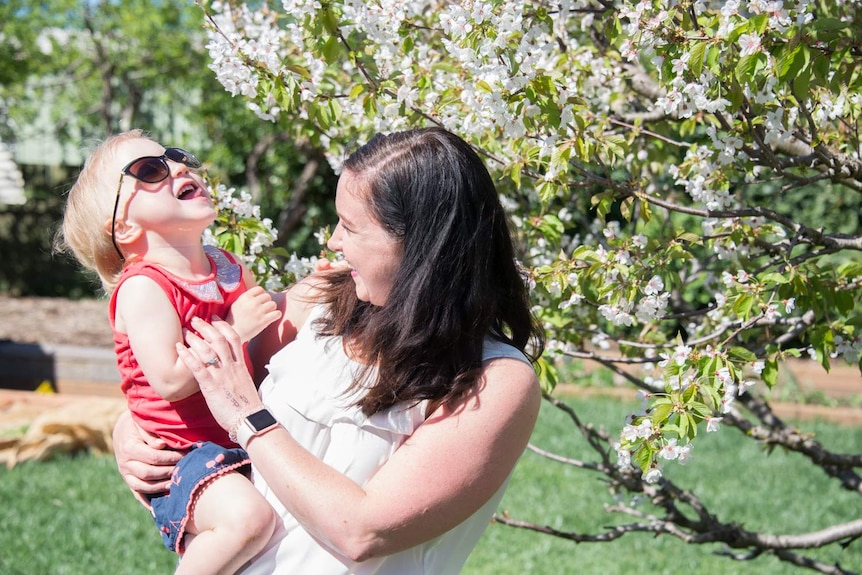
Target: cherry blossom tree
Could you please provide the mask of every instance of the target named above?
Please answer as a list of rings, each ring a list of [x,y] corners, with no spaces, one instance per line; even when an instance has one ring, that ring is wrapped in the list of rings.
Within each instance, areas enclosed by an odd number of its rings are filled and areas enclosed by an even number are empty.
[[[825,573],[851,572],[813,559],[803,551],[860,537],[862,519],[808,534],[776,536],[744,530],[665,477],[667,466],[691,461],[699,435],[732,425],[754,440],[791,450],[835,479],[836,487],[862,495],[862,455],[838,453],[775,416],[766,398],[787,358],[810,357],[828,371],[835,361],[861,365],[862,235],[834,218],[832,229],[805,217],[814,198],[828,203],[831,213],[859,205],[862,180],[860,151],[862,7],[854,0],[460,0],[283,0],[279,6],[216,1],[205,6],[212,69],[227,91],[245,99],[262,120],[274,122],[324,150],[336,172],[344,155],[377,132],[434,124],[456,131],[480,151],[496,178],[523,249],[523,266],[551,344],[540,365],[548,400],[566,412],[595,449],[597,462],[567,462],[602,473],[613,491],[646,494],[660,511],[598,534],[582,535],[500,517],[499,521],[579,541],[606,541],[637,531],[668,534],[692,543],[723,542],[738,559],[771,554],[786,562]],[[560,365],[575,359],[599,363],[641,390],[645,407],[620,423],[618,435],[598,431],[552,394]]]

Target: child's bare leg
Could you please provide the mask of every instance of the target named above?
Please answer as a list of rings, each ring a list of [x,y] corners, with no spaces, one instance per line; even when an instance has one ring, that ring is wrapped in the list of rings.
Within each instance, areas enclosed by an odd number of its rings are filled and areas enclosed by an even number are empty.
[[[233,574],[245,563],[263,549],[275,530],[277,517],[274,510],[246,477],[235,471],[216,478],[202,489],[192,507],[187,526],[186,548],[176,572],[177,575],[192,574]]]

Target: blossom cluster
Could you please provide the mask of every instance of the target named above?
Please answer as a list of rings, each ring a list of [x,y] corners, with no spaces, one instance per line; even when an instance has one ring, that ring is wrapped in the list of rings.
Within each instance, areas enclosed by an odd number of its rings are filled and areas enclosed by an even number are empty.
[[[862,344],[851,315],[859,296],[858,265],[833,274],[821,260],[823,236],[794,221],[795,213],[753,205],[749,191],[766,194],[777,185],[783,191],[827,180],[841,183],[861,171],[859,136],[848,129],[862,113],[858,73],[841,61],[841,50],[822,50],[830,42],[841,45],[856,24],[852,3],[836,1],[829,16],[809,0],[624,0],[611,9],[590,0],[554,0],[537,4],[496,0],[341,0],[283,0],[278,10],[225,1],[212,4],[208,44],[217,76],[228,91],[246,99],[261,118],[282,123],[321,147],[336,171],[348,148],[376,133],[432,122],[457,132],[481,150],[500,186],[518,238],[537,313],[548,331],[548,363],[599,351],[642,361],[641,387],[650,390],[648,404],[624,426],[619,443],[621,462],[635,462],[649,480],[659,480],[664,461],[687,462],[699,426],[711,433],[758,381],[772,385],[779,360],[810,349],[821,364],[835,357],[858,363]],[[296,274],[309,262],[295,258]],[[799,339],[798,349],[784,342]]]
[[[216,205],[217,217],[213,224],[204,232],[203,241],[205,245],[217,245],[237,255],[265,289],[272,291],[280,290],[314,271],[318,257],[302,257],[292,254],[287,262],[272,254],[272,247],[278,235],[270,219],[261,217],[260,207],[254,203],[250,194],[246,191],[230,188],[218,183],[213,189],[213,196]]]

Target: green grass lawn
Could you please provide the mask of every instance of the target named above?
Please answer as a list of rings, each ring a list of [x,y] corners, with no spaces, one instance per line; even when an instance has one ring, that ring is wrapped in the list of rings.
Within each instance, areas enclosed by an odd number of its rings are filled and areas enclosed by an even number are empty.
[[[125,489],[111,457],[86,456],[60,458],[46,463],[23,464],[9,471],[0,469],[0,575],[144,574],[173,572],[174,556],[163,548],[149,516]],[[797,466],[798,456],[778,451],[765,459],[753,443],[742,439],[734,430],[728,428],[701,438],[695,446],[695,458],[687,467],[670,466],[670,477],[695,489],[702,499],[724,518],[733,519],[752,529],[770,529],[783,533],[804,532],[861,516],[860,497],[841,491],[820,471]],[[646,573],[653,575],[695,572],[708,575],[806,573],[767,557],[740,564],[714,554],[719,546],[688,546],[672,538],[633,535],[609,544],[573,544],[562,539],[492,524],[468,562],[464,574],[605,574]],[[521,460],[502,505],[513,517],[583,533],[596,533],[609,524],[627,520],[607,515],[602,507],[612,499],[597,475],[555,464],[528,451]],[[541,447],[571,457],[589,457],[583,442],[573,431],[564,415],[546,404],[532,441]],[[609,398],[568,399],[582,418],[616,427],[632,406]],[[862,442],[862,429],[805,423],[827,445],[837,451],[858,453]],[[857,541],[844,551],[838,549],[815,552],[819,560],[841,563],[845,569],[862,573],[862,541]]]

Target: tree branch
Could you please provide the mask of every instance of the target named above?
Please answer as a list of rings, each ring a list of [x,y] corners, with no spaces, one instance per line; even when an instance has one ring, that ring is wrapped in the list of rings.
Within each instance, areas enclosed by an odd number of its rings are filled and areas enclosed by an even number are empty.
[[[655,196],[632,190],[629,194],[657,206],[673,211],[705,218],[729,218],[762,217],[779,223],[814,244],[837,250],[845,249],[858,251],[862,251],[862,236],[848,236],[844,234],[825,234],[821,231],[800,224],[786,216],[768,208],[758,207],[745,208],[730,210],[711,210],[682,206]]]
[[[772,534],[749,531],[737,524],[720,521],[693,493],[679,489],[673,482],[664,478],[654,484],[645,483],[638,470],[620,468],[610,461],[609,435],[582,423],[575,410],[558,399],[546,395],[545,400],[566,413],[602,461],[597,463],[559,456],[531,444],[530,450],[552,461],[604,474],[610,481],[610,489],[614,491],[619,488],[646,495],[654,506],[664,511],[663,517],[629,506],[622,505],[608,506],[606,510],[636,517],[642,521],[607,527],[599,534],[581,534],[512,518],[507,514],[496,514],[493,521],[512,527],[534,531],[579,543],[614,541],[629,533],[641,532],[672,535],[687,543],[696,544],[721,543],[730,549],[745,550],[746,553],[721,552],[737,560],[752,560],[766,553],[790,564],[833,575],[855,575],[839,565],[829,565],[794,552],[796,550],[817,548],[842,542],[852,541],[862,536],[862,518],[803,534]],[[838,460],[859,463],[856,456],[838,456]],[[682,504],[695,515],[691,518],[679,508]],[[810,447],[814,441],[797,434]],[[781,421],[773,417],[773,423]]]

